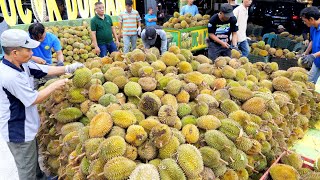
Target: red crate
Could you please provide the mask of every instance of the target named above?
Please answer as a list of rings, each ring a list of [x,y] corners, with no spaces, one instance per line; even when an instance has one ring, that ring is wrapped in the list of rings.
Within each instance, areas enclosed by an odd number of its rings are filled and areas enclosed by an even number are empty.
[[[260,179],[261,180],[271,180],[271,178],[269,174],[270,170],[271,167],[275,164],[279,163],[282,157],[287,153],[291,153],[293,151],[286,150],[288,151],[284,151],[276,160],[269,168]],[[304,161],[303,166],[304,168],[308,168],[312,170],[313,170],[313,165],[315,161],[309,158],[305,157],[301,155],[301,157],[303,160]]]

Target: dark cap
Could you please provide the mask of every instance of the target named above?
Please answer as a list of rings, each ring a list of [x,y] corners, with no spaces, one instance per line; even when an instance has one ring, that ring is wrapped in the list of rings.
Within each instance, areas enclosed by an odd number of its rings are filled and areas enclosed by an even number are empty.
[[[125,2],[125,6],[126,5],[132,6],[133,5],[133,1],[131,0],[126,0]]]
[[[145,31],[146,38],[149,40],[151,40],[155,38],[156,36],[156,29],[153,27],[147,27]]]
[[[235,15],[233,13],[233,9],[232,5],[228,4],[229,3],[225,3],[221,5],[220,11],[224,13],[224,16],[229,18]]]

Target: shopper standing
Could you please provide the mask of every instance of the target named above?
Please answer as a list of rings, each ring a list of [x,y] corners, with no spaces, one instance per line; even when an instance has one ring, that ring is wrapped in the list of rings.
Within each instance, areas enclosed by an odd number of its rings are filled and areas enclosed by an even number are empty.
[[[135,49],[136,47],[137,38],[137,34],[140,35],[141,33],[141,18],[138,12],[138,11],[132,9],[133,2],[131,1],[133,0],[126,0],[125,4],[126,6],[126,10],[120,13],[119,18],[120,25],[120,29],[122,32],[123,40],[124,44],[124,53],[128,53],[130,50],[130,44],[131,46],[131,51]]]
[[[246,35],[248,16],[248,9],[250,6],[252,2],[252,0],[243,0],[243,3],[234,9],[233,12],[234,16],[237,18],[238,32],[237,30],[238,45],[239,49],[242,53],[242,56],[248,57],[250,50],[249,44],[247,40],[247,35]]]
[[[220,56],[231,56],[231,48],[233,48],[237,49],[237,30],[238,32],[237,20],[233,13],[233,9],[231,5],[227,3],[225,3],[221,5],[220,12],[216,14],[213,15],[209,21],[208,26],[209,39],[208,54],[209,58],[214,62],[216,58]],[[230,40],[230,36],[232,33],[232,40]]]
[[[157,25],[157,18],[155,14],[153,13],[153,9],[154,8],[150,7],[148,9],[148,14],[146,14],[144,20],[145,18],[145,23],[146,27],[155,26]]]
[[[193,16],[196,16],[194,15],[199,14],[198,8],[197,6],[193,4],[194,0],[188,0],[187,5],[183,6],[181,10],[180,15],[184,15],[189,13]]]
[[[101,2],[96,2],[95,5],[95,9],[96,15],[91,20],[91,33],[92,43],[94,44],[96,53],[101,57],[103,57],[107,55],[107,53],[111,53],[115,51],[117,51],[117,46],[119,46],[118,35],[117,37],[116,31],[113,25],[113,21],[109,15],[105,14],[104,9],[104,4]],[[116,43],[117,44],[114,43],[113,38],[114,36]]]
[[[307,54],[303,57],[302,58],[302,62],[308,65],[311,69],[309,73],[309,81],[316,83],[320,75],[320,13],[318,8],[314,7],[306,7],[308,8],[304,8],[301,12],[300,15],[304,23],[309,27],[310,27],[310,36],[311,40],[309,44],[307,49],[304,54]],[[311,50],[311,55],[310,53]]]
[[[46,76],[60,75],[66,73],[72,73],[78,68],[84,66],[80,62],[65,66],[55,66],[41,65],[30,61],[33,53],[32,50],[40,45],[39,41],[32,40],[25,31],[16,29],[10,29],[3,32],[1,36],[1,43],[5,53],[4,57],[0,64],[0,112],[0,133],[7,142],[9,148],[14,158],[17,167],[20,180],[28,180],[47,179],[43,172],[39,169],[37,141],[35,137],[40,126],[40,120],[37,108],[37,104],[44,102],[51,93],[65,85],[69,79],[61,79],[55,81],[40,91],[34,90],[33,83],[33,78],[40,78]]]

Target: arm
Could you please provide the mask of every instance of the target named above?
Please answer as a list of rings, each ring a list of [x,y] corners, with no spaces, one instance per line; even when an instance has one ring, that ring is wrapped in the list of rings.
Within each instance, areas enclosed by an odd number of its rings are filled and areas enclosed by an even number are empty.
[[[184,7],[186,6],[183,6],[181,10],[180,15],[184,15],[185,14],[184,10],[185,8]]]
[[[46,61],[40,57],[34,56],[33,55],[31,59],[35,62],[39,64],[46,64]]]
[[[65,73],[65,66],[49,66],[48,73],[47,75],[50,76],[61,75]]]
[[[312,42],[311,40],[307,48],[304,53],[306,55],[310,53],[312,49]]]
[[[162,54],[167,51],[167,40],[166,33],[163,31],[160,32],[161,42],[161,54]]]
[[[68,79],[61,79],[59,80],[58,80],[49,85],[45,88],[38,92],[38,95],[34,102],[33,101],[32,105],[40,104],[41,103],[49,97],[55,90],[60,88],[65,85],[68,81]]]
[[[63,50],[58,50],[60,51],[56,51],[57,57],[58,62],[59,60],[63,62],[64,61],[64,57],[62,51]]]
[[[238,38],[237,36],[237,32],[232,32],[232,44],[234,47],[237,46],[237,42]]]
[[[93,45],[95,46],[95,51],[98,56],[100,53],[100,49],[97,43],[96,35],[96,31],[91,31],[91,36]]]
[[[112,26],[112,32],[116,42],[117,47],[119,47],[119,42],[117,34],[114,26]]]

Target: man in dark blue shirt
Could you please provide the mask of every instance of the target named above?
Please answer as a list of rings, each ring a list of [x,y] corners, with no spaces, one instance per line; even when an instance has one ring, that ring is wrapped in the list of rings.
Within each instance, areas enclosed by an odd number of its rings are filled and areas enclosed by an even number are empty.
[[[311,65],[311,69],[309,73],[309,81],[316,83],[318,78],[320,75],[320,23],[320,13],[318,8],[314,7],[306,7],[308,8],[304,8],[301,12],[300,15],[304,23],[309,27],[310,27],[310,36],[311,40],[305,54],[308,54],[302,58],[302,62],[306,64],[310,67]],[[311,54],[310,55],[311,48],[312,50]]]

